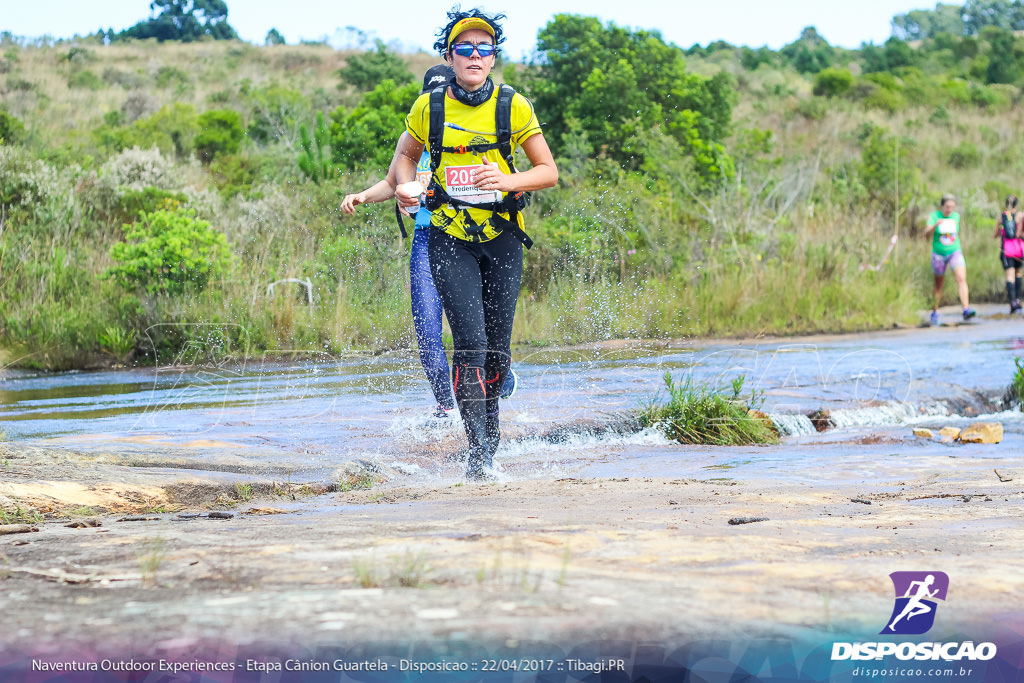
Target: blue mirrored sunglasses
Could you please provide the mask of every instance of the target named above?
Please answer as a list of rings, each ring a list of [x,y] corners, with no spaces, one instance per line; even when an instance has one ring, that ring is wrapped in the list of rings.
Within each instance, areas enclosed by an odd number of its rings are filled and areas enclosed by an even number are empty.
[[[467,43],[455,43],[451,48],[452,52],[457,55],[463,57],[470,57],[475,49],[482,58],[490,57],[496,53],[497,49],[495,45],[485,43],[479,44]]]

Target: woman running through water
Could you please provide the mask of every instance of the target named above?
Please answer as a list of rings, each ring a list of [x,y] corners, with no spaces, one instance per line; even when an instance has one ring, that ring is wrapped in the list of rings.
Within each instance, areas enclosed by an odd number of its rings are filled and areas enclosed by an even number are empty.
[[[420,361],[431,387],[437,406],[434,412],[434,417],[445,418],[455,407],[449,375],[449,367],[442,339],[442,307],[430,270],[427,247],[431,213],[421,204],[415,214],[415,227],[410,260],[410,278],[412,315],[418,344]],[[387,177],[362,192],[346,195],[340,207],[347,214],[354,214],[355,207],[361,204],[387,201],[394,197],[396,184],[393,160]],[[424,76],[422,92],[428,92],[439,85],[449,83],[454,76],[451,66],[439,65],[430,68]],[[425,151],[418,164],[417,178],[425,190],[429,182],[430,168],[429,156]],[[511,369],[501,390],[501,398],[510,398],[517,387],[517,377]]]
[[[960,224],[960,215],[954,211],[956,203],[954,195],[948,194],[941,197],[940,210],[932,212],[928,220],[924,235],[932,234],[933,240],[932,266],[934,275],[934,305],[930,318],[932,326],[940,324],[938,311],[947,267],[952,269],[957,286],[958,294],[963,310],[963,319],[967,320],[975,316],[976,312],[969,307],[969,295],[966,277],[966,265],[962,250],[959,236]]]
[[[413,206],[419,198],[410,185],[425,147],[431,152],[432,181],[428,190],[432,210],[428,244],[430,268],[453,334],[454,348],[452,376],[456,401],[463,420],[469,444],[467,478],[487,478],[500,437],[497,392],[509,370],[511,333],[521,280],[525,235],[519,201],[523,192],[555,186],[559,175],[529,100],[505,86],[496,87],[490,77],[503,36],[500,21],[505,15],[490,16],[477,9],[462,12],[455,8],[448,13],[449,23],[437,33],[435,48],[454,69],[455,79],[449,86],[418,97],[405,121],[409,135],[400,139],[396,159],[397,199],[402,206]],[[513,152],[521,146],[533,167],[522,172],[514,172]]]
[[[1001,242],[1000,259],[1005,272],[1007,297],[1011,315],[1022,308],[1021,300],[1022,294],[1022,269],[1024,269],[1024,240],[1021,235],[1024,231],[1024,213],[1016,211],[1018,204],[1018,197],[1011,195],[1006,198],[1004,205],[1004,210],[995,228],[995,236]]]

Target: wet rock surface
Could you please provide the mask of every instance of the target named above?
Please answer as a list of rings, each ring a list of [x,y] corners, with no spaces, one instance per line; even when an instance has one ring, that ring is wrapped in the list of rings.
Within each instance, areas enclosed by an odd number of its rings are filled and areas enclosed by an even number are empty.
[[[1016,478],[994,475],[991,462],[945,456],[943,461],[920,458],[873,483],[834,483],[817,466],[805,468],[805,479],[699,479],[688,477],[566,477],[476,485],[453,480],[402,485],[399,475],[365,489],[345,489],[332,482],[296,486],[281,482],[220,480],[224,473],[179,472],[177,483],[161,475],[117,488],[119,510],[90,515],[100,527],[68,528],[67,509],[47,486],[35,509],[46,514],[36,533],[0,537],[0,605],[7,649],[58,652],[70,645],[120,652],[215,644],[225,647],[395,643],[498,643],[525,638],[572,646],[589,639],[630,638],[682,643],[723,634],[878,627],[892,608],[888,573],[901,566],[937,566],[957,579],[957,601],[944,605],[944,615],[958,625],[989,622],[1007,609],[1007,596],[1020,596],[1024,580],[1017,568],[1024,562],[1024,493]],[[15,461],[33,471],[24,479],[38,483],[59,481],[45,457]],[[98,501],[109,501],[108,486],[120,470],[93,470]],[[679,457],[715,457],[723,451],[678,448]],[[200,494],[187,503],[181,493],[186,482]],[[729,525],[731,519],[759,519],[757,524]],[[143,522],[118,521],[129,516],[147,517]],[[935,441],[936,454],[949,450]]]

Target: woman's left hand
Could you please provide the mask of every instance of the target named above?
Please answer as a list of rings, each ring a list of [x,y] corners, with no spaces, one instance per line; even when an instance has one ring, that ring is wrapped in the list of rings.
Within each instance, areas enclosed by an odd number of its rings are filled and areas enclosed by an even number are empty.
[[[503,173],[498,163],[490,161],[484,157],[483,163],[479,168],[475,170],[475,188],[486,191],[514,192],[515,188],[512,183],[512,179],[510,175]]]

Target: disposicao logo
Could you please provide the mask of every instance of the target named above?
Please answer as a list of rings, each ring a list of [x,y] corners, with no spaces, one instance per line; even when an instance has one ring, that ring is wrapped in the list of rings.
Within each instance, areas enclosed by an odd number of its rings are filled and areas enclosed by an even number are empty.
[[[933,626],[939,600],[945,601],[949,585],[949,578],[945,573],[937,571],[914,572],[904,571],[890,574],[895,592],[895,603],[891,614],[881,635],[919,635],[928,632]],[[888,656],[895,656],[898,660],[988,661],[997,655],[996,646],[990,642],[975,643],[971,641],[957,642],[833,642],[831,659],[835,661],[844,660],[880,660]]]
[[[879,634],[917,635],[926,633],[933,626],[937,607],[937,600],[945,601],[949,585],[949,578],[945,573],[937,571],[924,572],[902,571],[889,574],[895,590],[895,602],[892,613],[885,627]]]

